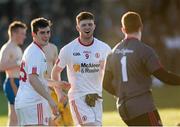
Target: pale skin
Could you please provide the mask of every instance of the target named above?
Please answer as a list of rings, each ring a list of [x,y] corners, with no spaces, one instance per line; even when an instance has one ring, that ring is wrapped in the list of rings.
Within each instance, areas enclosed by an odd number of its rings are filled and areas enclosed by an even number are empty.
[[[29,80],[34,89],[43,97],[48,100],[50,107],[51,105],[52,112],[55,116],[59,115],[58,107],[57,106],[53,100],[50,95],[43,86],[41,81],[40,80],[38,75],[36,74],[29,74],[31,75],[27,75],[29,76]],[[43,48],[47,48],[44,46],[47,46],[49,41],[50,35],[50,28],[49,26],[44,28],[39,28],[37,32],[38,33],[32,33],[33,39],[37,44]],[[60,89],[61,89],[61,87],[68,85],[68,83],[63,81],[54,81],[50,79],[46,80],[48,81],[48,85],[51,87],[56,87]],[[49,52],[48,53],[50,55],[54,55]],[[49,77],[48,74],[47,77]],[[51,122],[51,119],[50,120]]]
[[[57,45],[51,44],[53,43],[48,43],[47,45],[43,47],[43,50],[45,54],[48,66],[47,72],[46,79],[50,79],[51,77],[51,71],[53,67],[53,66],[55,63],[58,56],[58,50],[56,46]]]
[[[83,43],[84,45],[88,45],[92,43],[93,39],[93,35],[96,25],[95,27],[94,20],[85,19],[87,20],[82,20],[79,22],[77,22],[76,28],[79,33],[79,37],[82,44]],[[61,74],[64,68],[62,68],[58,66],[55,64],[52,70],[51,77],[52,79],[57,81],[61,81]],[[92,123],[88,123],[83,126],[93,126],[96,124]],[[57,89],[56,87],[57,96],[58,94],[60,90],[61,89]],[[60,95],[59,94],[60,98],[59,96],[59,101],[61,101],[62,100]]]
[[[137,40],[141,40],[141,35],[142,37],[141,32],[141,28],[138,28],[140,29],[136,32],[129,34],[131,33],[126,33],[126,29],[123,27],[122,26],[121,31],[124,33],[125,37],[125,38],[129,38],[133,37],[139,39]]]
[[[26,29],[22,28],[18,28],[16,32],[12,32],[10,38],[9,36],[9,40],[6,44],[5,43],[1,49],[0,54],[0,71],[5,71],[7,79],[8,78],[19,78],[20,64],[20,63],[22,56],[22,51],[20,47],[18,46],[23,44],[26,37]],[[14,105],[8,104],[9,120],[8,125],[10,126],[17,125],[17,119],[14,107]],[[12,84],[14,87],[13,91],[16,96],[17,88],[15,84]]]

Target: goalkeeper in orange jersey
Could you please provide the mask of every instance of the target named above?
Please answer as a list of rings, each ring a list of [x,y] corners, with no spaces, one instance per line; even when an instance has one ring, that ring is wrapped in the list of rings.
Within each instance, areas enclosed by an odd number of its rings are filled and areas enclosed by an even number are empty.
[[[58,99],[56,94],[53,88],[50,88],[50,92],[53,99],[58,106],[58,107],[60,114],[59,116],[54,119],[53,124],[59,126],[72,126],[73,124],[73,122],[69,107],[67,95],[66,94],[66,90],[63,90],[61,94],[63,95],[63,100],[60,101],[63,103],[58,103]],[[48,80],[51,76],[51,71],[54,64],[58,56],[58,52],[57,48],[54,44],[50,43],[47,43],[49,44],[44,47],[43,48],[44,52],[46,56],[48,68],[47,66],[47,73],[46,77]],[[67,89],[69,88],[64,88]]]

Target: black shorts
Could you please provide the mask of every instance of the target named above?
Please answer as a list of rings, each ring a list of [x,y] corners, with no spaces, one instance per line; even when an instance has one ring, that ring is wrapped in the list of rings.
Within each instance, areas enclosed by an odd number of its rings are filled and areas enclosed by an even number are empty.
[[[162,126],[162,124],[159,114],[157,110],[154,110],[154,111],[146,113],[132,119],[125,121],[124,122],[129,126]]]

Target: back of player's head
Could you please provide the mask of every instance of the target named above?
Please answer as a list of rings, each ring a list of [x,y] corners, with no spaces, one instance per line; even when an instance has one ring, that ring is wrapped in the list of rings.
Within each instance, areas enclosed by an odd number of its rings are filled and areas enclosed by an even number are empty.
[[[135,12],[128,12],[124,14],[121,19],[121,23],[123,28],[125,29],[126,33],[131,33],[138,32],[140,28],[144,27],[143,26],[141,18],[139,14]]]
[[[20,21],[14,21],[9,25],[8,30],[8,34],[10,38],[12,35],[12,33],[18,32],[16,31],[20,28],[24,29],[28,29],[27,28],[26,24]]]
[[[85,20],[94,20],[94,15],[90,12],[83,12],[79,13],[76,17],[76,22],[78,25],[80,21]]]
[[[31,23],[31,30],[33,33],[37,33],[38,29],[41,28],[45,28],[49,26],[49,28],[52,24],[51,21],[46,19],[42,17],[41,18],[37,18],[32,20]]]

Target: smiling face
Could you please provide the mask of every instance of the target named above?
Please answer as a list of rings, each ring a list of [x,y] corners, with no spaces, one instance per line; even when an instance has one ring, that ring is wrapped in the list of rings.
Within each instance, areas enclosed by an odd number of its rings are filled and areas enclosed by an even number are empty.
[[[48,26],[44,28],[38,28],[38,29],[37,33],[33,33],[32,35],[34,39],[34,41],[40,45],[40,46],[44,46],[48,44],[51,34],[50,29],[50,27]]]
[[[78,23],[76,27],[78,32],[79,32],[80,36],[80,38],[86,39],[87,40],[93,38],[93,35],[95,28],[94,20],[88,19],[84,20],[82,20]]]

